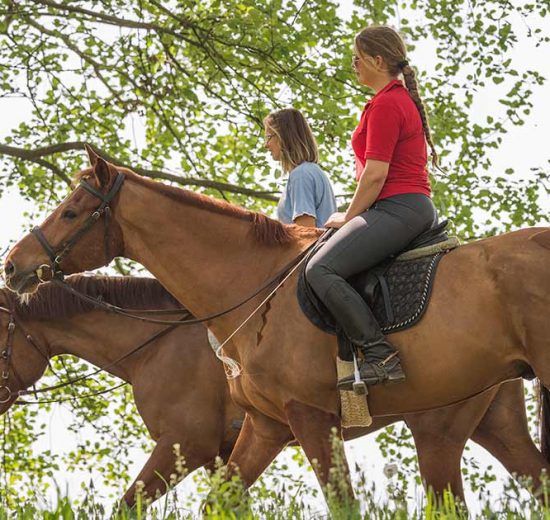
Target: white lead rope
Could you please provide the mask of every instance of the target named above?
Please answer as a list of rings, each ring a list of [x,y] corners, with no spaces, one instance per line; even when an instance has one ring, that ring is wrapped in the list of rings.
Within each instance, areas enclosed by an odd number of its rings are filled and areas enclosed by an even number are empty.
[[[271,298],[276,292],[286,281],[310,255],[305,255],[289,272],[283,279],[242,323],[237,328],[223,343],[222,342],[215,351],[216,356],[223,364],[227,379],[235,379],[242,373],[242,366],[235,360],[222,354],[222,349],[248,322]]]

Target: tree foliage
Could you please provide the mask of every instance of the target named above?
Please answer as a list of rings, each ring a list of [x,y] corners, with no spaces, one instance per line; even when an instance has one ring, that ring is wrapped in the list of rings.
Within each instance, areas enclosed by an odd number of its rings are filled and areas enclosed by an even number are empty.
[[[357,85],[351,70],[351,47],[354,33],[368,23],[387,23],[398,27],[407,38],[411,63],[417,68],[422,94],[429,110],[435,140],[448,173],[433,179],[436,204],[453,221],[458,234],[468,237],[537,223],[547,218],[539,197],[548,187],[548,164],[527,164],[532,172],[493,172],[491,158],[508,130],[527,121],[533,109],[532,94],[545,80],[539,70],[526,70],[512,52],[519,38],[529,37],[534,46],[547,45],[549,38],[541,29],[548,23],[549,0],[535,0],[525,3],[496,0],[462,2],[458,0],[360,0],[345,18],[337,2],[329,0],[168,0],[0,0],[0,92],[2,104],[15,100],[30,113],[0,144],[0,190],[15,185],[41,209],[59,200],[71,181],[71,172],[85,165],[82,143],[90,142],[104,155],[147,176],[195,189],[261,210],[270,210],[280,187],[263,150],[262,120],[269,111],[291,105],[304,111],[320,143],[322,166],[329,172],[343,197],[353,189],[350,137],[368,93]],[[89,400],[89,408],[75,406],[75,429],[85,417],[94,417],[100,446],[85,444],[69,456],[75,467],[96,464],[108,479],[123,474],[123,467],[104,463],[106,457],[118,454],[122,428],[139,428],[128,408],[128,393],[123,389],[107,399]],[[11,431],[4,439],[4,464],[17,474],[23,461],[33,460],[37,482],[57,463],[46,453],[33,458],[28,448],[45,427],[32,408],[19,408],[10,414]],[[480,118],[475,94],[489,88],[501,108]],[[115,429],[101,426],[98,416],[111,409],[122,418]],[[428,70],[420,57],[429,53],[435,66]],[[82,370],[82,365],[68,360],[69,369]]]

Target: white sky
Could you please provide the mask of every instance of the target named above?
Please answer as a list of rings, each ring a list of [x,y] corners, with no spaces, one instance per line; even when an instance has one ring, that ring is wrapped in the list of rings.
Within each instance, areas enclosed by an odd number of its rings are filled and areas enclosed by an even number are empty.
[[[535,106],[523,127],[511,128],[499,150],[491,152],[494,166],[492,172],[496,174],[511,166],[520,174],[528,175],[530,167],[545,166],[550,158],[548,142],[550,134],[550,115],[549,86],[536,89],[532,99]],[[29,228],[29,219],[24,216],[25,212],[33,213],[33,206],[19,197],[16,189],[1,194],[0,203],[0,252],[10,243],[22,235],[24,227]],[[366,474],[382,486],[386,480],[382,472],[384,462],[372,437],[348,443],[347,449],[352,467],[358,462]],[[37,449],[50,449],[62,451],[77,442],[78,437],[66,432],[70,417],[63,407],[57,406],[50,416],[50,431],[37,446]],[[550,78],[550,62],[547,48],[536,49],[531,41],[524,35],[513,52],[513,56],[522,68],[533,68],[541,72],[545,77]],[[29,116],[30,108],[25,101],[14,99],[0,99],[0,142],[20,122]],[[503,107],[496,102],[493,86],[476,94],[476,102],[473,111],[477,117],[484,118],[488,115],[503,114]],[[507,474],[497,462],[480,448],[473,447],[470,454],[476,457],[482,468],[492,463],[501,479],[505,478]],[[433,65],[431,49],[427,47],[412,54],[411,61],[419,67],[430,69]],[[57,479],[61,485],[66,480],[70,494],[77,494],[80,478],[60,472]],[[147,455],[136,453],[132,474],[136,474],[145,461]],[[475,512],[476,498],[468,491],[470,505]],[[502,482],[489,486],[493,493],[501,490]],[[90,434],[84,430],[77,435],[81,437]],[[311,471],[307,478],[313,483]],[[343,4],[342,12],[350,7]],[[86,482],[89,476],[82,476]],[[349,171],[354,171],[351,163]]]

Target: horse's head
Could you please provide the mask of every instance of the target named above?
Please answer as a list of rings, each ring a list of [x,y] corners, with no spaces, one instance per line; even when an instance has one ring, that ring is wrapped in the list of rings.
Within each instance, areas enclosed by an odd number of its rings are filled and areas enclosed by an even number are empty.
[[[110,164],[97,155],[90,147],[86,147],[92,166],[76,175],[81,182],[74,190],[46,219],[41,226],[36,228],[17,243],[6,257],[4,269],[6,283],[9,288],[21,294],[34,292],[41,281],[45,281],[60,273],[69,274],[97,268],[107,264],[116,256],[120,255],[123,249],[122,235],[119,227],[111,216],[112,211],[111,206],[125,178]]]
[[[43,345],[43,339],[31,336],[23,324],[10,309],[0,302],[0,354],[0,414],[5,413],[17,399],[21,390],[25,390],[40,378],[48,364],[48,350],[44,347],[40,347],[37,342]],[[4,294],[4,299],[9,299]]]

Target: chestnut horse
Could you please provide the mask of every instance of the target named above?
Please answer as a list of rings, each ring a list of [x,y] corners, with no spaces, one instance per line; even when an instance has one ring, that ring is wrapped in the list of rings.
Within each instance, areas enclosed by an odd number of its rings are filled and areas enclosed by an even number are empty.
[[[179,443],[189,473],[202,465],[211,465],[217,455],[226,461],[233,449],[244,413],[232,403],[222,367],[209,345],[205,327],[200,324],[177,328],[121,361],[123,356],[164,328],[160,325],[143,322],[129,322],[127,318],[99,310],[52,284],[43,284],[28,304],[21,304],[12,292],[0,288],[0,304],[11,312],[0,314],[0,331],[7,331],[8,321],[13,317],[15,325],[11,357],[0,361],[1,368],[7,372],[0,398],[0,414],[6,412],[14,402],[19,391],[35,383],[44,371],[51,356],[71,354],[86,360],[131,384],[139,413],[156,445],[149,459],[122,499],[130,506],[134,501],[136,481],[143,481],[146,494],[153,497],[164,493],[175,466],[173,444]],[[509,472],[533,479],[536,486],[542,469],[548,469],[548,465],[531,440],[527,425],[522,380],[516,379],[460,404],[427,412],[399,417],[376,418],[370,427],[345,429],[345,437],[349,439],[370,433],[401,419],[406,421],[415,439],[423,482],[440,494],[448,485],[456,496],[463,499],[460,459],[465,442],[469,436],[499,459]],[[135,308],[181,309],[180,305],[153,278],[93,277],[75,275],[67,280],[73,288],[116,305]]]
[[[0,312],[0,340],[5,346],[8,322],[12,317],[16,326],[10,356],[0,359],[0,368],[8,373],[0,390],[0,413],[6,412],[16,400],[19,391],[32,385],[41,377],[51,357],[66,354],[78,356],[131,384],[137,409],[156,445],[148,461],[123,497],[130,506],[134,501],[136,481],[142,481],[148,496],[155,497],[157,492],[164,493],[171,474],[175,472],[173,445],[178,442],[188,471],[213,463],[217,455],[227,461],[237,437],[243,415],[230,398],[223,370],[209,345],[205,328],[201,324],[174,330],[119,362],[118,360],[166,327],[161,325],[136,321],[100,310],[51,284],[44,284],[27,304],[22,304],[10,290],[0,288],[0,305],[11,312]],[[181,305],[153,278],[87,277],[76,275],[67,280],[72,287],[116,305],[123,305],[137,309],[181,309]],[[163,318],[177,319],[181,314],[169,314]]]
[[[49,266],[67,273],[96,268],[109,262],[117,254],[144,264],[170,292],[196,316],[210,315],[244,300],[316,240],[318,232],[281,224],[264,216],[193,192],[163,185],[124,169],[125,183],[120,187],[120,172],[90,151],[92,166],[79,174],[88,187],[79,186],[41,225],[41,237],[60,251],[56,266],[34,235],[28,235],[16,244],[4,262],[7,286],[20,293],[33,292]],[[547,388],[550,384],[550,351],[546,346],[550,333],[550,321],[546,316],[550,302],[550,229],[527,229],[470,244],[448,253],[439,264],[430,304],[423,319],[413,328],[390,335],[399,352],[408,379],[400,385],[371,387],[369,402],[374,417],[418,412],[455,403],[479,394],[498,383],[533,371]],[[322,486],[328,483],[333,451],[329,436],[334,427],[341,432],[335,367],[336,339],[314,327],[300,311],[296,297],[296,273],[253,315],[265,292],[230,313],[212,320],[208,325],[225,344],[224,353],[241,364],[242,374],[229,380],[232,399],[246,411],[243,427],[229,461],[230,468],[238,467],[244,484],[251,485],[288,442],[295,437],[310,461],[316,459],[316,472]],[[89,225],[91,215],[108,225]],[[338,457],[345,460],[342,447]],[[85,224],[88,233],[79,232]],[[121,188],[115,195],[111,187]],[[98,193],[103,202],[98,206]],[[110,211],[103,210],[110,203]]]

